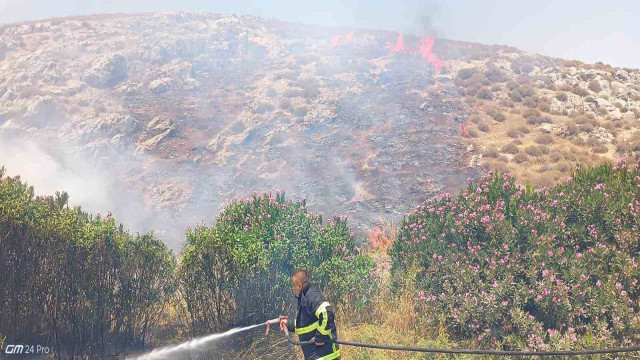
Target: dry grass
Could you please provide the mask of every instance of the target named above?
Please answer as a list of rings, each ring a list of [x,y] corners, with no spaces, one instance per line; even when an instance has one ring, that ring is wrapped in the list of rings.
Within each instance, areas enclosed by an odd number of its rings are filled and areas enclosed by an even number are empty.
[[[426,328],[417,322],[415,316],[414,297],[415,287],[411,280],[415,278],[415,274],[407,274],[404,284],[398,284],[400,290],[391,292],[392,285],[390,280],[380,280],[379,286],[380,290],[372,301],[371,306],[366,309],[357,309],[347,305],[336,309],[336,321],[339,337],[343,339],[357,342],[439,348],[448,348],[461,347],[465,345],[451,343],[444,327],[436,328]],[[462,356],[458,357],[451,357],[447,355],[427,355],[418,353],[362,348],[350,346],[341,346],[341,358],[352,360],[365,360],[374,359],[378,360],[423,359],[483,359],[479,357]],[[390,261],[388,254],[374,256],[378,267],[377,274],[386,271],[379,269],[387,267]]]

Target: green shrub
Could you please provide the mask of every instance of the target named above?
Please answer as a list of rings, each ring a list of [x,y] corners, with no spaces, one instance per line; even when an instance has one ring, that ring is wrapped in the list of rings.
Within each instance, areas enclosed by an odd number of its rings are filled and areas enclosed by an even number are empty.
[[[132,237],[109,213],[105,216],[89,214],[77,206],[69,208],[69,194],[56,192],[55,196],[35,196],[34,188],[21,181],[19,176],[11,178],[4,176],[4,168],[0,167],[0,274],[3,282],[0,288],[0,330],[7,335],[7,341],[48,344],[57,355],[85,358],[143,347],[152,327],[157,326],[167,301],[173,295],[175,259],[162,242],[151,233]],[[51,341],[52,334],[58,337],[59,341]]]
[[[192,320],[192,329],[197,332],[221,330],[234,324],[259,322],[283,312],[292,302],[290,273],[293,268],[302,267],[309,269],[311,278],[324,292],[330,302],[335,305],[350,302],[365,304],[374,290],[376,282],[371,279],[374,263],[370,257],[361,255],[345,218],[336,215],[325,221],[321,215],[309,213],[304,200],[295,202],[285,199],[283,191],[274,196],[270,194],[255,194],[248,200],[235,200],[223,210],[212,227],[202,225],[188,231],[185,249],[181,259],[179,274],[181,289],[184,294]]]
[[[537,190],[529,185],[522,186],[506,173],[490,172],[477,183],[472,183],[457,196],[446,194],[419,206],[400,223],[397,238],[390,251],[393,278],[398,280],[414,273],[416,313],[424,329],[443,328],[452,340],[469,341],[484,346],[524,350],[577,349],[604,346],[626,346],[640,342],[639,299],[640,293],[639,245],[636,228],[638,223],[636,198],[640,197],[640,169],[621,162],[617,166],[605,165],[595,168],[580,168],[572,173],[569,181],[551,188]],[[551,184],[552,177],[540,183]]]

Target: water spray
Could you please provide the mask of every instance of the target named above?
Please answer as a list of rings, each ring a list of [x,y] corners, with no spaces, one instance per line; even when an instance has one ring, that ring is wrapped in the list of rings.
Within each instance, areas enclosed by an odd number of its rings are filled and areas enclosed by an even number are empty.
[[[271,326],[279,323],[280,318],[269,320],[267,322],[239,328],[234,328],[222,333],[211,334],[206,336],[190,340],[180,344],[157,349],[143,355],[126,358],[133,360],[151,360],[174,359],[176,358],[176,354],[182,351],[190,351],[200,349],[209,343],[222,338],[259,327],[266,326],[265,336],[268,333]]]

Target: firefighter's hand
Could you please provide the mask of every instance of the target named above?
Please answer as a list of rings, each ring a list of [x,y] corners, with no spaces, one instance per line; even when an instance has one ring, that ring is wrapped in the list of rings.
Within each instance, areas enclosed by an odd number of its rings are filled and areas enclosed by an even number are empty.
[[[280,316],[279,319],[280,329],[283,331],[287,329],[288,317],[286,316]]]
[[[314,337],[313,339],[316,346],[320,346],[324,345],[324,342],[320,342]]]

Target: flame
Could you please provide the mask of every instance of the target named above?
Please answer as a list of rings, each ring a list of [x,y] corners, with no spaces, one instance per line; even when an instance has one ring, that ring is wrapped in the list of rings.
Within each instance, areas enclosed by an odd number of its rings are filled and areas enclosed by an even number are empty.
[[[403,38],[403,34],[401,33],[399,33],[395,46],[389,46],[389,50],[390,50],[392,54],[401,53],[407,52],[406,51],[405,47],[404,49]]]
[[[331,37],[331,48],[333,48],[338,45],[340,40],[340,36],[338,35]]]
[[[391,53],[391,54],[404,53],[408,52],[412,55],[419,55],[423,58],[427,60],[435,69],[438,74],[440,73],[442,67],[442,63],[432,51],[434,43],[434,38],[430,37],[422,37],[417,50],[409,50],[405,47],[403,39],[403,34],[399,33],[397,40],[395,45],[389,45],[388,47]]]
[[[424,37],[420,39],[420,43],[418,53],[430,63],[433,65],[436,70],[436,73],[440,74],[442,63],[432,51],[434,43],[434,38],[430,37]]]
[[[353,40],[354,32],[352,31],[348,33],[345,37],[345,43],[351,43]]]
[[[370,244],[373,250],[380,250],[386,252],[391,246],[393,242],[391,238],[386,234],[384,230],[380,229],[379,227],[375,227],[375,228],[369,231],[368,238]]]
[[[353,42],[354,32],[352,31],[345,35],[343,41],[341,35],[336,35],[331,38],[331,48],[333,48],[336,46],[349,44]]]

